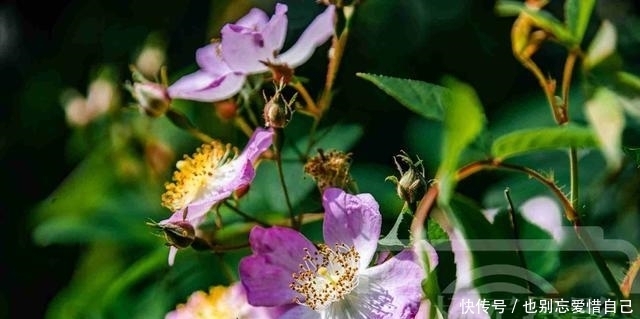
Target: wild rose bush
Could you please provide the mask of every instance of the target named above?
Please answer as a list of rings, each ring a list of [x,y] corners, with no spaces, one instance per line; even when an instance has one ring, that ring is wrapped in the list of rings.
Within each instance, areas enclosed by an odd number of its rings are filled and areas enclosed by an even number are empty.
[[[297,32],[289,26],[302,7],[273,2],[266,10],[254,8],[222,26],[218,37],[192,49],[197,67],[184,72],[154,64],[133,64],[131,79],[125,84],[131,103],[101,102],[102,108],[78,100],[66,107],[67,119],[78,131],[92,126],[109,134],[85,149],[83,162],[53,196],[38,207],[39,224],[33,236],[43,244],[81,242],[88,247],[72,283],[51,303],[50,317],[239,318],[491,318],[502,316],[524,317],[529,311],[516,303],[534,299],[604,298],[619,305],[616,315],[635,310],[637,287],[637,231],[623,226],[638,222],[638,144],[640,78],[621,64],[625,57],[615,51],[617,31],[612,23],[595,16],[596,0],[566,0],[561,16],[544,1],[497,1],[493,18],[509,20],[512,57],[540,89],[532,100],[507,103],[498,112],[486,113],[476,90],[458,77],[447,75],[433,82],[382,73],[398,62],[387,56],[385,68],[354,70],[347,63],[376,56],[377,52],[357,52],[362,37],[376,38],[379,34],[362,32],[372,25],[372,13],[398,9],[405,5],[390,1],[307,1],[314,13]],[[411,111],[405,133],[407,144],[394,139],[400,126],[389,122],[373,127],[347,115],[373,112],[350,97],[372,95]],[[391,148],[396,149],[383,165],[360,162],[361,154]],[[549,59],[537,59],[549,45],[563,50],[560,71],[548,67]],[[381,19],[381,26],[412,22],[396,17]],[[607,246],[610,233],[622,237],[617,246]],[[386,111],[378,110],[374,117],[385,119]],[[574,315],[557,309],[556,315]]]

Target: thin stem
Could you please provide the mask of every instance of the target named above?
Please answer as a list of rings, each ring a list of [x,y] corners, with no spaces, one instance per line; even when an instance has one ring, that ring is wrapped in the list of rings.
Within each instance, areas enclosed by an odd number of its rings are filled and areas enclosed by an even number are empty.
[[[238,208],[232,205],[227,201],[223,201],[223,204],[234,212],[242,217],[246,220],[249,221],[254,222],[261,225],[262,226],[270,226],[270,224],[254,217],[250,215],[249,215]]]
[[[575,147],[571,147],[569,151],[570,176],[570,202],[574,210],[579,204],[579,183],[578,162],[578,158],[577,151]]]
[[[317,106],[315,102],[311,97],[305,86],[299,81],[295,81],[288,84],[293,87],[301,96],[305,103],[305,107],[304,111],[308,113],[316,119],[321,116],[321,111]]]
[[[563,109],[565,123],[569,121],[569,91],[572,79],[573,71],[579,53],[580,52],[576,50],[572,50],[567,57],[564,68],[563,72],[562,89],[562,111]],[[563,122],[558,124],[564,124]]]
[[[281,152],[282,146],[284,142],[284,131],[281,129],[277,129],[276,132],[277,133],[276,140],[277,140],[276,147],[276,154],[275,158],[278,172],[279,180],[282,187],[285,200],[293,228],[299,229],[300,225],[300,220],[296,219],[291,202],[287,186],[285,180],[282,165],[282,156]]]
[[[434,184],[427,190],[421,201],[420,201],[416,210],[410,227],[413,240],[420,240],[423,236],[424,225],[427,218],[429,212],[434,205],[438,195],[439,190],[436,184]]]
[[[579,239],[589,253],[608,286],[611,289],[618,299],[623,299],[624,297],[619,285],[617,281],[611,272],[604,258],[598,250],[592,239],[590,235],[581,225],[579,220],[574,223],[574,229]]]
[[[553,116],[556,123],[561,123],[562,121],[560,114],[558,112],[558,107],[555,100],[555,93],[549,88],[551,87],[549,82],[540,69],[532,60],[525,58],[517,57],[523,66],[531,71],[538,81],[540,86],[544,93],[549,105]]]
[[[516,210],[511,197],[509,188],[506,188],[504,192],[508,205],[508,212],[515,242],[516,248],[516,254],[517,254],[523,269],[528,269],[527,265],[520,242],[520,227],[519,222],[515,213]],[[527,289],[531,292],[530,281],[528,271],[525,276],[527,277],[526,280]]]

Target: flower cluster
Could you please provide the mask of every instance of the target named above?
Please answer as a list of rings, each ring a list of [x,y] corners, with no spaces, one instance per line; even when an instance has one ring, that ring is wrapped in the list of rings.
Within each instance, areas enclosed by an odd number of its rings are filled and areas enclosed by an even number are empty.
[[[421,284],[427,272],[417,253],[433,249],[421,241],[420,248],[407,248],[388,258],[391,252],[385,252],[385,258],[376,255],[382,222],[378,202],[369,194],[350,194],[345,191],[353,182],[349,174],[350,155],[335,150],[309,161],[304,170],[319,181],[324,211],[323,231],[324,243],[314,244],[296,229],[280,226],[254,226],[249,233],[249,243],[253,254],[240,260],[239,269],[241,281],[228,288],[214,286],[209,293],[195,292],[187,302],[168,314],[166,319],[207,318],[413,318],[426,312]],[[278,4],[270,20],[262,10],[254,9],[234,24],[223,27],[221,40],[199,49],[195,56],[201,69],[182,78],[168,88],[169,97],[205,101],[216,101],[230,97],[239,91],[247,75],[272,70],[275,80],[280,73],[279,90],[264,109],[267,126],[280,128],[288,119],[278,120],[280,90],[292,74],[292,69],[307,60],[318,46],[325,42],[334,33],[335,7],[330,6],[312,22],[299,39],[289,50],[281,54],[287,26],[286,5]],[[173,216],[156,224],[163,231],[170,250],[169,263],[172,264],[178,249],[190,246],[199,239],[198,228],[211,208],[251,183],[255,175],[254,169],[261,154],[271,147],[275,139],[274,128],[257,128],[241,154],[236,148],[215,141],[201,146],[195,153],[177,162],[177,170],[162,197],[162,204],[173,212]],[[429,265],[433,266],[438,262],[434,254],[429,253]],[[290,109],[294,97],[285,106]]]

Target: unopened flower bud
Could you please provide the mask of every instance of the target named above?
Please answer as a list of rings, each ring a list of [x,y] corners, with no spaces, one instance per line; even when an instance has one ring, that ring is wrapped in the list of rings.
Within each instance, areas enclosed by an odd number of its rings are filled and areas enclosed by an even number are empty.
[[[425,192],[427,184],[425,178],[424,166],[422,164],[422,160],[418,159],[415,163],[404,151],[402,153],[393,157],[396,166],[400,174],[400,180],[395,176],[390,176],[386,178],[396,184],[396,190],[399,197],[408,203],[415,203],[419,198],[419,196]],[[398,160],[408,167],[405,171],[398,161]]]
[[[327,153],[319,149],[317,155],[308,159],[304,166],[304,172],[312,177],[316,182],[321,192],[330,187],[336,187],[344,189],[348,189],[353,182],[353,180],[349,172],[351,161],[351,154],[333,150]]]
[[[169,108],[171,100],[164,86],[160,84],[151,82],[141,83],[138,82],[134,83],[131,91],[133,96],[139,104],[140,110],[150,117],[157,117],[163,115]]]
[[[165,63],[166,56],[164,51],[162,47],[158,46],[150,45],[146,45],[140,52],[136,59],[135,63],[135,67],[146,77],[150,78],[154,76],[159,73],[161,68]]]
[[[291,118],[291,111],[287,107],[282,105],[274,99],[272,99],[265,105],[263,114],[265,123],[267,127],[282,128],[286,126]]]
[[[188,222],[184,221],[171,221],[162,224],[156,223],[148,223],[148,225],[158,228],[163,231],[164,237],[166,241],[167,245],[175,247],[179,249],[187,248],[195,241],[196,237],[195,230],[193,226]]]

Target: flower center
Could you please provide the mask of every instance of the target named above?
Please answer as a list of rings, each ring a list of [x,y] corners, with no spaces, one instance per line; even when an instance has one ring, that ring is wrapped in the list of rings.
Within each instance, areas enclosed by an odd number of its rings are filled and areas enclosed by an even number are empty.
[[[209,144],[205,144],[198,148],[192,156],[185,155],[183,159],[177,162],[176,166],[177,168],[173,175],[173,182],[165,184],[166,191],[162,196],[162,205],[175,212],[188,206],[192,201],[198,197],[217,168],[229,162],[237,156],[237,149],[228,144],[224,145],[218,141],[214,141]]]
[[[341,300],[355,288],[358,284],[359,254],[353,246],[348,246],[344,244],[336,244],[333,250],[328,245],[320,244],[317,251],[312,254],[305,248],[306,255],[300,267],[300,271],[292,275],[294,281],[290,284],[290,288],[301,294],[303,298],[296,297],[293,301],[299,304],[305,305],[315,310],[320,310],[332,303],[336,301]]]

